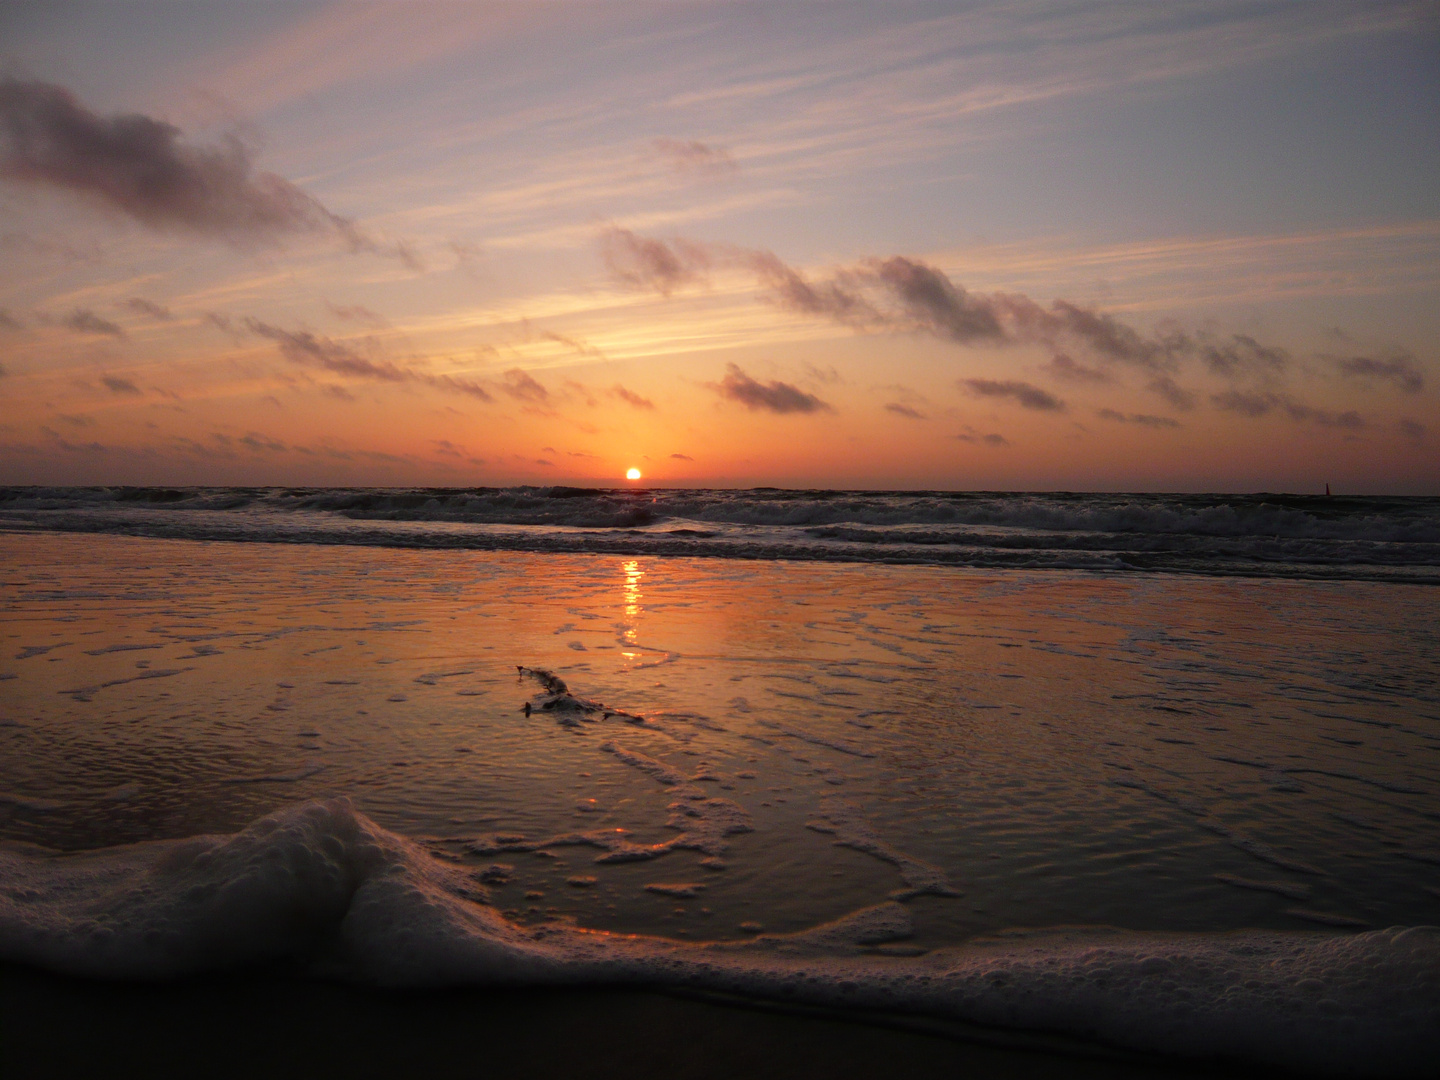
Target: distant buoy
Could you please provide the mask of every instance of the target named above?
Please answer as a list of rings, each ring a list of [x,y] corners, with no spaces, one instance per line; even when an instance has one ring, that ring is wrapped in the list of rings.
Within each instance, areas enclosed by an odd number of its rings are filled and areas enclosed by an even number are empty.
[[[1330,484],[1326,483],[1325,489],[1325,493],[1326,497],[1331,497],[1331,491]]]

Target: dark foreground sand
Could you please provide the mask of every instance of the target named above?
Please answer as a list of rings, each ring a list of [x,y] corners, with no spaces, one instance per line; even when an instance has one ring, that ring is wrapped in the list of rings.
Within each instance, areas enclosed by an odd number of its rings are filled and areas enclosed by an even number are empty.
[[[0,1075],[9,1080],[49,1077],[239,1077],[272,1080],[289,1077],[608,1078],[684,1080],[737,1077],[909,1078],[954,1077],[1079,1078],[1214,1078],[1244,1075],[1234,1067],[1166,1062],[1055,1042],[1050,1043],[899,1019],[886,1022],[626,989],[393,992],[266,976],[232,976],[158,985],[77,980],[0,964]]]

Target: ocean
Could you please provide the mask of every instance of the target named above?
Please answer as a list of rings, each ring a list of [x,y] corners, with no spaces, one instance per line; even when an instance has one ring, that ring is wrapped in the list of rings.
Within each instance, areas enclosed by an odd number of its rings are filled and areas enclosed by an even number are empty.
[[[1440,1010],[1440,499],[1283,496],[517,489],[0,488],[0,961],[70,976],[165,983],[219,972],[279,970],[308,979],[397,988],[648,987],[879,1017],[924,1018],[1128,1051],[1339,1075],[1429,1075]]]

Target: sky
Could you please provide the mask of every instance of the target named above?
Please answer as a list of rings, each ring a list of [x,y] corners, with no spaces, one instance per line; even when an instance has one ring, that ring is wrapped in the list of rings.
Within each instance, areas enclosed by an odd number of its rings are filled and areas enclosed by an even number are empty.
[[[0,7],[0,482],[12,484],[621,485],[630,467],[649,485],[912,489],[1275,491],[1440,495],[1440,3],[720,3],[692,0],[561,3],[9,2]]]

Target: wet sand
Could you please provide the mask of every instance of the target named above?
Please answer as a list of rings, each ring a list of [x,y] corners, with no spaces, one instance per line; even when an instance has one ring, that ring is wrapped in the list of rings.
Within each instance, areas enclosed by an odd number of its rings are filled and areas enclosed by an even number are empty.
[[[920,1018],[856,1017],[617,988],[388,991],[283,977],[238,975],[158,985],[73,979],[6,964],[0,969],[0,1073],[9,1080],[85,1077],[366,1077],[651,1078],[706,1080],[734,1077],[981,1077],[1130,1080],[1185,1078],[1189,1080],[1254,1075],[1226,1064],[1170,1061],[1015,1033],[958,1028]]]

